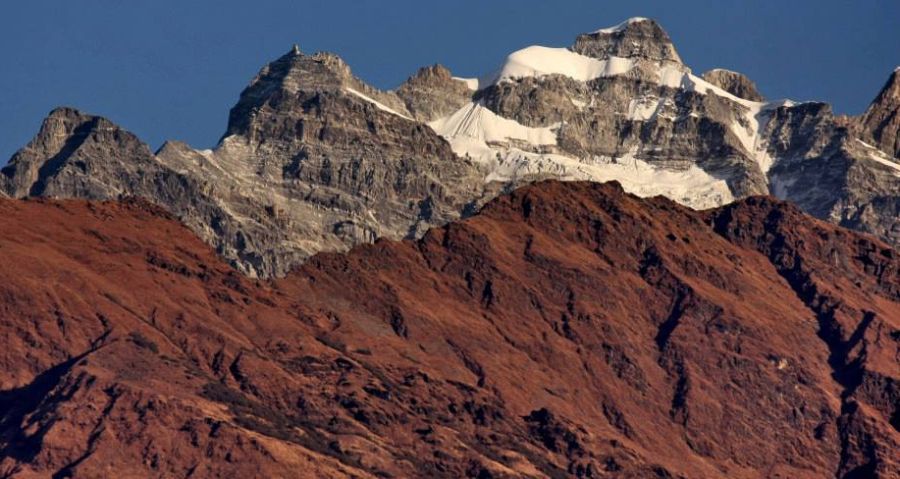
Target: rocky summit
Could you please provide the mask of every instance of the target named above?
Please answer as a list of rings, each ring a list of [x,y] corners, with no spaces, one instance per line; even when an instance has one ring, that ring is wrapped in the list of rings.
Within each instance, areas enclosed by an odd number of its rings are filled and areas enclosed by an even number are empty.
[[[379,241],[344,253],[319,254],[282,279],[265,283],[238,274],[171,214],[138,198],[111,203],[76,200],[0,200],[0,336],[0,475],[13,478],[50,477],[621,478],[895,478],[900,476],[900,388],[900,254],[879,240],[811,218],[789,203],[757,196],[700,213],[661,197],[642,199],[624,192],[618,184],[544,181],[498,196],[471,218],[429,230],[420,240]]]
[[[327,53],[305,54],[298,46],[263,68],[231,109],[226,132],[214,150],[198,150],[179,142],[168,142],[154,153],[138,139],[105,119],[66,108],[52,111],[33,140],[13,157],[0,176],[0,188],[7,196],[100,199],[138,196],[169,210],[242,272],[252,277],[282,276],[317,252],[343,251],[379,239],[419,238],[428,228],[468,216],[498,194],[541,179],[619,181],[626,191],[645,197],[662,195],[695,209],[718,207],[751,195],[769,195],[797,204],[802,210],[832,223],[870,233],[892,244],[900,244],[899,83],[896,72],[862,117],[836,116],[826,103],[765,100],[749,78],[720,68],[697,77],[681,59],[669,35],[653,20],[635,17],[615,26],[577,35],[570,47],[529,46],[510,54],[495,71],[477,79],[458,78],[440,64],[422,69],[393,91],[381,91],[358,79],[338,56]]]

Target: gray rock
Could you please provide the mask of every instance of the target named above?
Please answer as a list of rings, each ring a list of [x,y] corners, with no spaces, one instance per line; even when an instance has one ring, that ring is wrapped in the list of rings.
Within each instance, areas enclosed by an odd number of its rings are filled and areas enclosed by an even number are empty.
[[[422,68],[397,88],[396,93],[404,102],[406,107],[417,120],[427,122],[449,115],[471,101],[473,93],[463,81],[453,78],[449,70],[439,64]]]
[[[900,166],[895,168],[885,164],[887,156],[862,142],[842,120],[833,116],[830,105],[822,103],[806,103],[778,108],[767,126],[767,134],[772,135],[769,143],[772,153],[780,159],[770,171],[772,194],[795,203],[810,214],[839,225],[875,234],[896,245],[900,245],[900,217],[897,213],[900,206]]]
[[[548,178],[604,180],[624,175],[633,181],[625,187],[641,195],[665,194],[692,207],[708,207],[748,195],[771,194],[793,201],[815,216],[900,243],[900,166],[896,165],[898,92],[896,73],[865,115],[859,118],[837,117],[823,103],[762,103],[754,85],[739,73],[706,74],[707,82],[693,75],[681,62],[667,34],[652,20],[631,20],[617,27],[579,36],[571,50],[595,58],[628,57],[628,71],[581,81],[557,73],[508,79],[473,90],[441,66],[423,68],[394,91],[380,91],[359,80],[339,57],[329,53],[303,54],[297,47],[260,70],[230,112],[227,129],[216,149],[200,151],[180,142],[167,142],[155,154],[135,136],[104,119],[64,108],[52,111],[33,140],[0,172],[0,191],[12,197],[44,196],[101,199],[140,195],[170,210],[244,274],[263,277],[279,276],[318,251],[340,251],[381,238],[418,237],[428,228],[468,215],[489,198],[528,182]],[[475,146],[474,155],[460,146]]]
[[[681,60],[669,36],[656,21],[649,19],[633,18],[615,27],[579,35],[572,47],[573,51],[586,56],[603,59],[613,56],[627,58],[636,58],[667,61],[681,63]]]
[[[16,198],[35,196],[58,198],[117,199],[129,196],[141,196],[167,208],[229,259],[240,260],[230,252],[240,249],[248,264],[236,260],[235,265],[248,274],[254,274],[248,258],[254,254],[253,244],[247,244],[244,238],[254,236],[254,231],[243,225],[215,200],[208,195],[210,185],[200,177],[175,170],[161,163],[137,137],[102,117],[87,115],[71,108],[58,108],[44,120],[39,132],[28,145],[15,154],[0,174],[5,180],[5,193]],[[270,230],[260,230],[261,234],[271,234]]]
[[[156,174],[160,169],[149,148],[133,135],[120,129],[104,118],[85,115],[71,108],[57,108],[45,119],[37,136],[27,145],[16,153],[1,173],[7,178],[6,191],[12,196],[72,196],[92,199],[109,198],[130,192],[138,185]],[[112,159],[127,158],[127,162],[112,162]]]
[[[881,91],[858,121],[858,127],[861,137],[895,158],[900,158],[900,66],[891,75]]]
[[[631,154],[655,166],[680,170],[696,165],[717,178],[723,178],[736,197],[768,193],[766,177],[759,164],[760,151],[742,142],[737,132],[754,129],[748,117],[752,114],[747,106],[725,97],[661,85],[658,78],[663,65],[689,76],[690,70],[680,65],[655,62],[648,58],[635,58],[636,67],[626,75],[602,77],[584,83],[562,75],[523,78],[488,86],[476,95],[477,100],[499,115],[531,127],[546,127],[559,123],[557,147],[552,152],[576,158],[599,156],[616,158]]]
[[[753,101],[760,102],[766,100],[758,91],[756,85],[748,77],[743,74],[723,69],[714,69],[703,73],[702,78],[708,82],[740,98]]]
[[[340,59],[330,54],[306,55],[293,51],[264,68],[232,110],[226,135],[214,151],[197,151],[180,142],[167,142],[155,155],[135,137],[102,118],[67,109],[54,110],[31,143],[15,155],[1,176],[9,183],[4,189],[14,197],[41,196],[103,199],[131,195],[143,196],[173,211],[239,269],[250,276],[280,276],[302,260],[319,251],[341,251],[380,237],[399,238],[420,235],[429,227],[459,218],[466,206],[481,197],[483,173],[475,165],[455,157],[446,142],[424,124],[412,120],[399,98],[360,83]]]
[[[288,226],[291,240],[278,247],[278,251],[292,251],[304,258],[319,251],[340,251],[379,237],[398,238],[420,234],[428,227],[458,218],[466,204],[481,196],[483,173],[472,163],[458,160],[445,141],[427,126],[412,119],[403,102],[394,93],[378,91],[355,78],[342,60],[331,54],[306,55],[291,53],[267,66],[241,96],[240,101],[231,112],[227,135],[209,157],[221,185],[232,185],[238,194],[228,194],[230,204],[244,204],[251,212],[261,205],[274,207]],[[185,164],[184,155],[161,152],[160,159],[167,164]]]

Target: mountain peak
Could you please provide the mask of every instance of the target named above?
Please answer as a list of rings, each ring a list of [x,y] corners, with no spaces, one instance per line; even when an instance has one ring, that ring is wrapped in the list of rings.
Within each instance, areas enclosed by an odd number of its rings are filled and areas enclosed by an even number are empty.
[[[443,81],[448,80],[452,78],[452,74],[450,70],[441,64],[434,64],[429,66],[425,66],[418,69],[416,73],[410,77],[407,81],[428,80],[434,78]]]
[[[633,17],[615,26],[601,29],[592,32],[579,35],[571,49],[575,52],[583,55],[601,59],[606,59],[610,57],[635,58],[682,63],[669,36],[655,20],[639,17]]]
[[[315,91],[338,91],[353,78],[348,65],[337,55],[320,51],[312,55],[303,54],[295,44],[290,51],[263,67],[241,94],[238,102],[230,112],[228,129],[225,136],[243,132],[248,128],[249,123],[258,110],[266,105],[273,106],[270,102],[273,98],[294,94],[302,90]]]
[[[84,113],[76,108],[68,106],[59,106],[50,111],[47,116],[45,120],[49,119],[81,117],[87,117],[91,116]]]
[[[3,170],[9,173],[20,167],[25,163],[31,163],[32,157],[58,158],[66,150],[75,148],[102,122],[112,124],[103,118],[84,113],[72,107],[63,106],[53,109],[42,122],[38,132],[27,145],[18,151],[11,159],[8,166]],[[18,192],[12,191],[11,196],[19,196]]]
[[[900,158],[900,66],[891,73],[891,74],[879,93],[859,120],[860,129],[865,139],[871,142],[884,152],[896,158]]]
[[[396,94],[402,99],[410,113],[416,118],[423,121],[431,121],[451,114],[456,111],[471,100],[470,84],[466,80],[453,77],[449,69],[439,64],[422,67],[395,90]]]
[[[764,101],[764,97],[759,92],[754,82],[744,75],[740,73],[725,69],[718,68],[706,72],[702,75],[702,79],[742,99],[758,102]]]
[[[888,81],[885,86],[885,88],[890,87],[894,91],[900,90],[900,66],[897,66],[889,77]]]
[[[152,164],[152,154],[147,146],[134,135],[105,118],[85,113],[71,107],[60,107],[51,111],[42,123],[40,130],[28,144],[13,155],[9,163],[3,170],[3,175],[7,177],[4,187],[8,195],[12,197],[65,195],[77,190],[77,196],[89,198],[113,198],[126,187],[119,183],[127,180],[117,171],[123,164],[140,165]]]
[[[633,24],[642,22],[653,21],[644,17],[632,17],[614,26],[602,28],[595,31],[592,33],[610,34],[617,33],[623,31]]]

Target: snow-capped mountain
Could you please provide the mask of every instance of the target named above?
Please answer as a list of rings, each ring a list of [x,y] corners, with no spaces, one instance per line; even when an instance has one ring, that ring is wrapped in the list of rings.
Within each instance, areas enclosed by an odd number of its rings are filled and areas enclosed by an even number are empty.
[[[196,150],[182,143],[169,142],[154,154],[136,138],[103,119],[65,108],[52,113],[33,142],[16,154],[0,176],[0,188],[12,197],[37,196],[104,198],[138,194],[168,208],[248,275],[280,275],[315,252],[343,250],[379,238],[417,237],[430,227],[474,212],[497,193],[528,182],[544,179],[615,181],[639,196],[663,195],[696,209],[718,206],[749,195],[769,194],[795,202],[808,213],[835,223],[869,232],[900,245],[900,165],[898,161],[897,72],[864,116],[857,118],[835,116],[826,103],[765,100],[751,80],[738,73],[717,69],[698,76],[685,66],[666,32],[653,20],[635,17],[616,26],[578,35],[569,47],[530,46],[510,54],[495,70],[477,79],[456,78],[442,66],[425,67],[395,90],[381,91],[356,78],[341,58],[329,53],[304,54],[296,47],[261,70],[232,110],[227,131],[215,150]]]

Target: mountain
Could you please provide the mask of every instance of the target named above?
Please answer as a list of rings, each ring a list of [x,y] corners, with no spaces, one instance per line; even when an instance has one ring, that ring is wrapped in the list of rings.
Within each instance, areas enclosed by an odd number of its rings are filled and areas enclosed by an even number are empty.
[[[499,196],[471,218],[432,229],[419,240],[381,241],[343,253],[318,254],[286,278],[266,283],[237,274],[173,215],[144,201],[0,200],[0,311],[4,346],[0,357],[0,475],[6,477],[159,477],[616,477],[620,478],[897,477],[900,417],[900,256],[884,242],[813,219],[791,204],[755,196],[701,213],[660,197],[642,199],[624,192],[618,184],[546,181]]]
[[[232,107],[226,132],[214,150],[196,150],[181,142],[168,142],[154,154],[134,136],[104,119],[64,108],[51,113],[32,142],[13,157],[0,176],[0,187],[8,196],[99,199],[140,196],[171,211],[242,272],[252,277],[282,276],[318,251],[340,251],[381,238],[418,238],[429,228],[470,215],[493,196],[541,179],[617,181],[637,196],[663,195],[697,210],[720,206],[751,195],[767,194],[796,203],[802,210],[833,223],[877,235],[892,244],[900,245],[900,177],[897,72],[862,117],[835,116],[827,103],[764,100],[752,81],[738,73],[717,68],[698,77],[683,63],[667,33],[652,19],[632,18],[617,26],[579,35],[568,48],[528,47],[510,54],[493,73],[478,79],[457,78],[440,65],[423,68],[393,91],[380,91],[357,79],[341,58],[329,53],[304,54],[297,46],[261,70]]]
[[[37,136],[12,158],[0,177],[9,196],[101,199],[140,196],[164,207],[175,214],[244,273],[253,276],[277,276],[319,250],[338,251],[381,237],[396,238],[419,235],[428,227],[455,219],[483,195],[482,174],[473,163],[457,159],[447,143],[428,127],[385,105],[407,111],[399,97],[378,91],[358,81],[340,59],[330,54],[303,55],[296,49],[264,68],[248,87],[231,113],[227,132],[215,150],[196,151],[181,142],[168,142],[154,154],[140,140],[104,119],[63,107],[50,113]]]
[[[883,151],[896,158],[900,156],[900,66],[892,74],[882,90],[867,110],[858,121],[864,139],[868,140]]]

